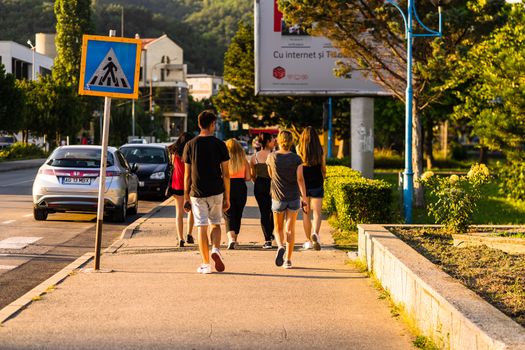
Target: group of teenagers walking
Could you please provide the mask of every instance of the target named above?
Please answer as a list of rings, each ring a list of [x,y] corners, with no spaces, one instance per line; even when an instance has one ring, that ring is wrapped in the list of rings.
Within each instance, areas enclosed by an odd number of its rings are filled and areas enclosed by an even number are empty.
[[[295,149],[292,132],[285,130],[280,131],[276,138],[265,132],[258,136],[260,149],[248,160],[243,148],[237,140],[231,139],[224,142],[214,136],[217,118],[213,111],[205,110],[198,115],[199,135],[195,136],[184,132],[170,148],[174,166],[171,188],[176,201],[176,230],[181,248],[187,243],[195,243],[192,233],[194,225],[197,229],[197,240],[202,262],[196,272],[207,274],[212,272],[211,259],[217,272],[225,271],[225,265],[220,251],[221,235],[221,223],[224,218],[228,240],[227,249],[236,249],[243,211],[247,200],[247,181],[254,181],[254,194],[260,210],[260,220],[265,242],[262,248],[271,249],[275,240],[277,247],[275,265],[292,269],[292,257],[295,241],[295,225],[299,211],[303,210],[303,223],[306,239],[302,248],[320,250],[321,209],[324,192],[323,186],[326,169],[322,147],[315,129],[311,127],[305,128]],[[184,212],[188,213],[187,234],[184,240],[183,221]],[[208,240],[208,226],[211,230]],[[210,239],[212,248],[210,253]]]

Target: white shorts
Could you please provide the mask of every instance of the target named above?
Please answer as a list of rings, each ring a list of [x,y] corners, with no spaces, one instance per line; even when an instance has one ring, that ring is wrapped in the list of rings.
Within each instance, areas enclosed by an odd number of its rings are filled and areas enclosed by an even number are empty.
[[[192,210],[194,217],[194,226],[220,225],[222,220],[223,212],[223,194],[215,195],[214,196],[198,198],[196,197],[190,197],[192,205]]]

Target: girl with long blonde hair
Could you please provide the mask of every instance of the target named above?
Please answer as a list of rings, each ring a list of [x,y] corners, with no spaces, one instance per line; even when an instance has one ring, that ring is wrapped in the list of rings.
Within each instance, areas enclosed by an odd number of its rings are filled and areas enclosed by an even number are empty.
[[[271,179],[272,210],[274,215],[274,221],[277,235],[276,239],[278,246],[275,262],[276,266],[284,266],[284,268],[292,268],[292,256],[295,240],[295,224],[299,210],[303,208],[304,213],[308,213],[308,205],[306,202],[306,192],[303,174],[303,163],[300,157],[296,154],[290,151],[293,145],[293,137],[290,131],[284,130],[279,132],[277,139],[279,150],[269,155],[266,161]],[[284,233],[286,228],[286,241]],[[284,246],[285,241],[286,243],[286,249]]]
[[[237,243],[237,239],[240,229],[242,215],[247,199],[247,189],[245,181],[251,180],[250,169],[245,152],[242,146],[237,140],[232,138],[226,141],[226,146],[228,150],[230,158],[229,162],[230,184],[230,207],[224,214],[228,239],[228,249],[234,249]]]
[[[300,137],[299,144],[297,148],[298,153],[302,160],[305,183],[307,195],[307,202],[313,215],[313,223],[309,213],[303,215],[303,225],[307,241],[303,245],[304,250],[314,248],[316,251],[321,249],[319,233],[322,219],[321,213],[322,209],[322,202],[324,195],[324,179],[326,175],[326,165],[322,147],[317,133],[314,128],[310,126],[304,129]]]

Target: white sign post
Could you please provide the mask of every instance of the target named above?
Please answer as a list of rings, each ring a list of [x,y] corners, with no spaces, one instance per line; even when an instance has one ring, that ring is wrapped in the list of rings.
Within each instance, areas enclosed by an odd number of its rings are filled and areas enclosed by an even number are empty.
[[[101,150],[97,214],[94,269],[97,272],[100,268],[100,257],[102,237],[105,200],[107,159],[111,105],[111,97],[128,98],[136,99],[138,94],[138,82],[140,63],[141,41],[136,39],[115,38],[116,30],[110,30],[108,37],[84,35],[79,87],[79,95],[104,96],[104,108]]]

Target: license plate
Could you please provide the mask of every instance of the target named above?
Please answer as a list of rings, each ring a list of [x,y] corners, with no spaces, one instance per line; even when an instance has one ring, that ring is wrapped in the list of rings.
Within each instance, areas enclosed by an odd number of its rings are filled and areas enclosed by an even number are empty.
[[[139,181],[139,187],[144,187],[145,184],[144,181]]]
[[[63,184],[72,184],[89,185],[91,184],[91,180],[90,178],[86,178],[68,177],[64,177],[62,181]]]

